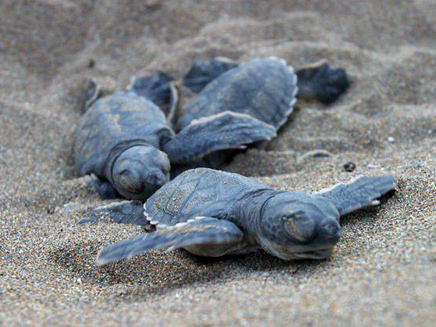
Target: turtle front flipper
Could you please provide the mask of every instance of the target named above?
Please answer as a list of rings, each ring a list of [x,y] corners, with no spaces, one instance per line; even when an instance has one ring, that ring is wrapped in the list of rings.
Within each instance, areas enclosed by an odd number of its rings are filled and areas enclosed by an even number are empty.
[[[178,92],[173,82],[174,78],[166,73],[161,71],[158,71],[151,75],[142,77],[134,77],[130,86],[126,89],[129,91],[146,98],[162,108],[167,117],[174,116],[174,112],[178,101]]]
[[[105,180],[103,180],[97,177],[95,177],[90,181],[90,185],[94,187],[101,199],[104,200],[115,199],[120,197],[119,193],[116,190],[112,185],[111,183]]]
[[[237,64],[231,60],[227,58],[218,57],[208,62],[205,62],[194,60],[192,65],[190,69],[183,79],[183,85],[189,88],[192,92],[199,93],[205,86],[218,77],[227,71],[237,66]]]
[[[170,141],[163,145],[163,150],[167,153],[172,164],[184,164],[200,160],[207,155],[216,151],[230,149],[244,149],[244,145],[260,141],[267,141],[276,136],[276,129],[272,126],[248,115],[227,111],[222,113],[199,119],[193,121]]]
[[[315,100],[327,105],[332,103],[338,99],[349,88],[350,84],[346,71],[342,68],[332,68],[325,60],[301,69],[297,71],[298,83],[298,92],[297,97],[308,100]]]
[[[347,184],[341,183],[336,185],[329,189],[323,190],[315,194],[316,195],[327,199],[334,204],[341,216],[357,210],[368,206],[381,204],[376,199],[395,189],[394,176],[380,176],[374,177],[360,176]]]
[[[204,248],[205,254],[210,256],[211,252],[208,247],[222,250],[216,252],[215,256],[225,255],[229,250],[242,241],[244,234],[235,224],[226,220],[221,220],[209,217],[196,217],[184,223],[180,223],[174,226],[162,228],[155,232],[141,235],[116,243],[105,248],[98,254],[97,261],[97,265],[102,265],[112,262],[130,258],[138,254],[144,253],[152,250],[167,247],[171,250],[179,248],[193,248],[196,255],[202,253],[198,251],[198,247]]]

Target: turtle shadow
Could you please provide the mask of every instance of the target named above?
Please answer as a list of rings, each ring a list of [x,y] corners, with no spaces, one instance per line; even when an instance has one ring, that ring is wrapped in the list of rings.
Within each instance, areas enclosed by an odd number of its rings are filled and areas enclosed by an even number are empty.
[[[63,247],[49,252],[49,258],[70,276],[73,282],[79,281],[85,287],[99,287],[112,289],[113,286],[120,286],[124,289],[115,295],[114,301],[129,302],[150,297],[163,295],[190,287],[206,287],[222,283],[242,277],[249,278],[260,273],[284,275],[301,275],[312,274],[319,267],[325,265],[325,261],[315,261],[305,260],[294,262],[287,262],[274,257],[261,250],[245,255],[210,258],[197,257],[183,250],[177,250],[172,252],[156,251],[140,255],[128,260],[110,264],[100,267],[96,266],[94,258],[102,245],[97,242],[86,242],[70,247]]]
[[[261,250],[246,255],[230,256],[226,256],[218,258],[208,258],[195,256],[184,250],[175,251],[173,255],[183,262],[183,267],[173,267],[169,269],[165,263],[160,266],[155,268],[162,271],[166,269],[169,273],[169,277],[164,278],[164,283],[160,278],[157,285],[144,285],[136,280],[136,286],[126,291],[116,299],[125,303],[137,302],[153,296],[163,296],[169,293],[174,293],[178,296],[178,291],[182,292],[189,288],[195,287],[197,290],[203,288],[206,292],[208,288],[213,292],[213,287],[241,278],[246,279],[255,278],[262,274],[262,278],[278,275],[296,275],[301,276],[314,274],[318,267],[325,266],[325,261],[302,260],[302,261],[287,262],[274,257]],[[134,263],[126,261],[115,265],[121,266],[129,271],[137,268],[130,266]],[[139,260],[133,264],[143,265],[145,260]],[[118,273],[122,273],[119,269]]]

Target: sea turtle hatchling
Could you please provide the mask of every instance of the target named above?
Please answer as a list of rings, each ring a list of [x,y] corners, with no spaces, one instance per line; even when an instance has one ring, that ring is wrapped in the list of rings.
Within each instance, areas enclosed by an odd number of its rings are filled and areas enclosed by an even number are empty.
[[[367,206],[380,204],[376,199],[394,189],[394,178],[390,176],[374,177],[359,177],[347,184],[339,184],[329,189],[313,194],[276,190],[254,179],[235,174],[204,168],[197,168],[183,173],[157,191],[144,205],[144,213],[137,209],[135,201],[124,201],[123,206],[126,210],[131,206],[133,207],[125,221],[144,226],[148,223],[157,227],[155,232],[140,235],[106,247],[98,254],[97,261],[98,265],[130,258],[135,255],[159,248],[168,247],[172,249],[183,248],[193,254],[201,256],[217,257],[230,254],[245,254],[261,248],[272,255],[284,260],[305,259],[323,259],[330,256],[341,235],[339,217]]]
[[[303,91],[302,96],[320,99],[319,93],[336,98],[348,88],[347,76],[343,69],[333,69],[326,64],[301,70],[297,74],[301,77],[297,83],[297,76],[284,60],[273,57],[266,59],[257,59],[236,66],[216,60],[202,66],[197,61],[184,80],[186,85],[202,91],[183,108],[183,115],[172,124],[178,96],[169,76],[160,72],[145,78],[136,79],[129,90],[104,97],[92,103],[97,97],[91,92],[87,103],[91,105],[79,122],[76,132],[75,153],[77,172],[82,175],[94,173],[102,181],[99,194],[106,198],[118,193],[129,199],[145,200],[169,180],[170,166],[178,166],[180,171],[195,167],[218,168],[230,154],[229,150],[242,149],[250,144],[272,139],[291,114],[299,86]],[[156,104],[161,104],[172,98],[167,120]]]

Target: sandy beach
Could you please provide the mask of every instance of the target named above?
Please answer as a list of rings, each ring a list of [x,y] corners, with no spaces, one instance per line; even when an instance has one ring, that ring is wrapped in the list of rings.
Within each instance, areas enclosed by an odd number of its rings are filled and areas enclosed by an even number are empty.
[[[120,0],[92,1],[51,0],[21,1],[3,0],[0,6],[0,326],[378,326],[434,326],[436,319],[436,6],[433,0],[371,0],[351,2],[346,0],[300,1],[274,0],[270,1]],[[395,195],[382,199],[382,205],[344,216],[342,237],[330,259],[323,261],[284,262],[261,251],[242,257],[214,259],[199,259],[183,251],[156,251],[125,261],[101,267],[95,265],[96,254],[102,247],[143,232],[137,227],[105,223],[77,226],[78,220],[89,216],[92,209],[104,203],[88,184],[89,178],[75,176],[72,134],[81,114],[79,108],[87,79],[95,78],[116,89],[126,88],[132,77],[161,69],[180,79],[188,71],[193,60],[207,60],[217,56],[224,56],[240,62],[270,56],[281,57],[296,68],[324,59],[348,71],[352,84],[348,92],[331,106],[300,102],[288,122],[265,150],[252,149],[237,155],[225,170],[257,178],[276,188],[313,192],[360,175],[394,174],[397,183]],[[328,150],[329,157],[305,155],[312,150]],[[357,169],[348,173],[343,166],[348,162],[354,163]],[[186,90],[181,90],[185,102],[193,95]]]

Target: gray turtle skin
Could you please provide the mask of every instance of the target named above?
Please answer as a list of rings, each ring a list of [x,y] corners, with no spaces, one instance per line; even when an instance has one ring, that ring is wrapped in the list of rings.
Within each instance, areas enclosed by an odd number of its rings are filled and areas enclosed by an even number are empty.
[[[172,249],[183,248],[195,255],[215,257],[231,254],[245,254],[260,248],[282,260],[309,259],[324,259],[330,256],[341,235],[340,216],[370,205],[380,204],[376,199],[394,189],[394,180],[392,176],[370,177],[359,177],[347,184],[339,184],[330,189],[314,194],[276,190],[256,180],[239,175],[205,168],[198,168],[183,173],[156,192],[144,205],[145,217],[139,218],[132,214],[123,221],[143,225],[147,221],[158,229],[154,233],[145,234],[111,245],[100,252],[97,259],[97,264],[101,265],[128,258],[157,248],[168,247]]]

